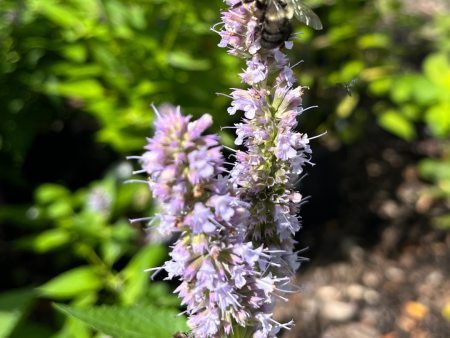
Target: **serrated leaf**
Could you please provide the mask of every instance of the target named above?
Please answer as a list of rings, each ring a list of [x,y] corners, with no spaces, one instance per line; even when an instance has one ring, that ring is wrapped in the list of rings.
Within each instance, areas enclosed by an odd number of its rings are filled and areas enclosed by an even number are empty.
[[[0,294],[0,338],[5,338],[9,336],[15,327],[26,311],[32,300],[35,294],[34,290],[26,289],[21,290],[15,290]]]
[[[185,317],[175,317],[176,311],[167,309],[163,309],[148,305],[144,306],[117,307],[111,306],[104,306],[88,308],[78,308],[60,304],[55,304],[56,308],[67,315],[82,321],[91,327],[115,338],[169,338],[177,331],[183,331],[187,330],[186,321]]]
[[[38,288],[41,296],[57,299],[69,299],[84,291],[97,290],[101,289],[103,285],[103,282],[91,266],[82,266],[65,272],[61,274]]]

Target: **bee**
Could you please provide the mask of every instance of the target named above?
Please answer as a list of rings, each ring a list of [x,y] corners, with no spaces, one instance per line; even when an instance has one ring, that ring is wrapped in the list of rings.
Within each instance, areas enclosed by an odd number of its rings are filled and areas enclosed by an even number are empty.
[[[174,338],[195,338],[193,334],[191,333],[193,332],[184,332],[178,331],[171,337]]]
[[[352,80],[350,84],[337,83],[337,85],[342,87],[346,90],[348,95],[351,97],[352,95],[350,87],[351,87],[355,86],[358,82],[358,79],[356,78]]]
[[[258,20],[257,34],[261,35],[261,46],[266,49],[273,49],[278,47],[288,40],[292,32],[292,19],[294,15],[300,21],[317,30],[321,30],[323,27],[319,17],[303,3],[299,0],[242,0],[231,8],[235,8],[247,3],[256,2],[257,11],[255,15],[257,16]]]

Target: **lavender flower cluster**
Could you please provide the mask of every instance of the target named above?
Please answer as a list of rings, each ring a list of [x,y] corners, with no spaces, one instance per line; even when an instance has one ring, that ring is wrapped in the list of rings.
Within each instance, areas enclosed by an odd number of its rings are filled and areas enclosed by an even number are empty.
[[[248,89],[234,89],[229,97],[233,100],[228,111],[232,115],[241,110],[245,116],[235,126],[237,137],[234,144],[244,146],[247,151],[233,150],[236,160],[231,171],[227,172],[216,134],[203,136],[204,131],[212,124],[212,117],[206,114],[194,122],[181,114],[179,108],[160,113],[154,108],[158,117],[155,123],[155,136],[148,140],[147,151],[139,158],[144,172],[149,175],[147,183],[163,210],[153,218],[137,219],[160,223],[155,227],[164,236],[180,233],[171,253],[171,259],[161,267],[149,269],[155,271],[166,270],[169,278],[177,277],[183,282],[176,290],[187,307],[188,324],[196,338],[217,337],[275,337],[281,328],[289,329],[293,322],[282,324],[272,319],[275,298],[287,301],[283,294],[297,291],[290,281],[304,258],[294,251],[295,242],[292,236],[301,228],[298,213],[303,198],[295,189],[305,164],[310,163],[311,153],[308,136],[294,131],[297,124],[296,117],[302,113],[302,87],[293,87],[296,80],[286,55],[279,50],[265,50],[260,47],[255,29],[257,23],[252,3],[223,12],[220,47],[231,47],[230,54],[246,58],[247,67],[240,76],[243,82],[249,85]],[[226,0],[231,7],[241,0]],[[269,84],[268,77],[273,74],[274,80]]]

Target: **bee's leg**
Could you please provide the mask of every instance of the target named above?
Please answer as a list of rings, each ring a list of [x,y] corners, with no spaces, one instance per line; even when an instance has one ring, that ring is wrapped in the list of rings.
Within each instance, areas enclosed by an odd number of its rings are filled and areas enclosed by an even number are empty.
[[[241,6],[248,3],[254,2],[256,0],[241,0],[240,2],[231,7],[233,9]]]

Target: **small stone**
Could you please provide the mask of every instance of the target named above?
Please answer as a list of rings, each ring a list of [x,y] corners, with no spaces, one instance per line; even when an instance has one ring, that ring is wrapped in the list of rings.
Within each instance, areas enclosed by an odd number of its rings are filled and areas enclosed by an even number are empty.
[[[375,288],[380,284],[381,280],[381,279],[377,273],[373,272],[365,272],[362,279],[364,284],[369,287],[374,288]]]
[[[357,305],[350,303],[346,303],[338,301],[328,301],[323,304],[321,310],[321,315],[326,319],[336,322],[344,322],[348,321],[354,317],[356,313],[357,309]]]
[[[314,316],[318,313],[319,309],[319,305],[317,301],[313,299],[307,299],[302,302],[302,307],[304,311],[313,316]]]
[[[317,289],[316,294],[317,298],[318,298],[323,301],[339,300],[340,298],[340,293],[335,287],[331,286],[324,286]]]
[[[364,286],[363,286],[359,284],[352,284],[347,287],[346,293],[349,299],[355,301],[359,301],[363,299],[364,297],[364,293],[365,289]]]
[[[400,208],[397,202],[396,202],[392,200],[388,200],[384,202],[383,203],[379,210],[379,214],[382,218],[387,219],[393,219],[397,218],[400,214]]]
[[[402,282],[405,280],[405,276],[404,271],[398,268],[394,267],[390,266],[392,267],[387,268],[385,272],[385,274],[386,278],[392,281],[397,282]]]
[[[364,291],[364,300],[370,305],[374,305],[378,303],[380,298],[380,296],[378,292],[374,290],[370,289]]]
[[[397,317],[396,321],[396,325],[402,330],[405,332],[410,332],[416,327],[416,323],[417,324],[415,320],[406,316],[400,315],[402,316]]]
[[[410,335],[410,338],[432,338],[432,336],[427,332],[423,331],[419,329],[416,329],[412,331]]]
[[[410,301],[405,304],[405,312],[411,317],[415,319],[420,320],[424,319],[428,314],[429,312],[429,308],[425,305],[417,302],[411,301]]]
[[[374,328],[360,323],[351,323],[346,325],[340,326],[329,327],[321,336],[321,338],[344,338],[342,337],[349,338],[378,338],[380,335],[378,331]]]
[[[379,323],[382,316],[382,314],[380,310],[368,307],[365,307],[361,312],[360,316],[361,318],[360,323],[364,324],[369,326],[376,327],[378,323]]]
[[[436,270],[432,272],[426,277],[426,284],[436,287],[440,286],[443,280],[444,280],[444,276],[442,272],[438,270]]]
[[[380,337],[378,338],[397,338],[399,337],[397,333],[393,331],[394,332],[391,332]]]

